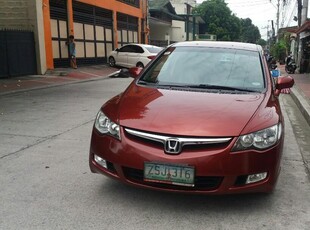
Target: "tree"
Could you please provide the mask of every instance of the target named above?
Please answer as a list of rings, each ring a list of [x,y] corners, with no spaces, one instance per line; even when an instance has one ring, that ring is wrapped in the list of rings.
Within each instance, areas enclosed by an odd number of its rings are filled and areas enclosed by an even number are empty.
[[[281,39],[271,47],[271,53],[281,64],[285,62],[284,61],[286,56],[287,49],[287,45],[285,39]]]
[[[210,34],[214,34],[217,35],[218,40],[235,41],[239,40],[241,31],[241,24],[240,19],[233,14],[230,9],[227,5],[224,0],[209,0],[205,1],[195,8],[194,11],[197,14],[201,15],[204,20],[207,24],[204,24],[202,29],[204,33],[206,32]]]
[[[257,41],[257,44],[262,46],[263,47],[267,45],[267,41],[261,38]]]
[[[240,40],[241,42],[252,43],[257,43],[258,41],[261,37],[258,27],[252,24],[252,20],[249,18],[245,18],[247,19],[240,19],[241,23],[241,33]]]
[[[271,53],[281,64],[285,62],[285,58],[287,55],[290,49],[290,33],[283,33],[285,34],[281,34],[279,40],[273,45],[272,45],[271,49]]]

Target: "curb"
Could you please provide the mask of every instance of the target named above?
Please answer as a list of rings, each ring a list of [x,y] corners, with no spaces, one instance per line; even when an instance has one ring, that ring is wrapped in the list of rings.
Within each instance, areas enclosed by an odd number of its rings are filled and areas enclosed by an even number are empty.
[[[2,96],[14,94],[25,93],[25,92],[37,90],[51,88],[56,87],[73,84],[77,84],[81,83],[94,81],[105,80],[109,78],[111,76],[109,75],[105,76],[95,78],[91,78],[83,80],[75,80],[71,82],[68,82],[58,83],[42,86],[31,88],[19,90],[4,92],[0,93],[0,96]]]
[[[309,126],[310,126],[310,106],[308,102],[305,98],[306,98],[302,91],[297,87],[299,86],[293,85],[295,86],[291,88],[291,96],[299,109],[303,115]]]

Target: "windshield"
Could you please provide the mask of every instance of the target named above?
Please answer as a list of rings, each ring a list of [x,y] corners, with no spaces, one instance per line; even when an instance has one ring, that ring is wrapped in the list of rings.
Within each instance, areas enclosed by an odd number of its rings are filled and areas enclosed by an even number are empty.
[[[208,88],[209,85],[212,88],[220,87],[246,89],[253,91],[262,91],[264,88],[264,77],[263,70],[258,52],[233,49],[198,47],[170,47],[143,76],[139,81],[145,83],[143,84],[149,83],[168,86],[182,86]]]
[[[153,46],[145,46],[146,49],[151,53],[158,53],[164,48]]]

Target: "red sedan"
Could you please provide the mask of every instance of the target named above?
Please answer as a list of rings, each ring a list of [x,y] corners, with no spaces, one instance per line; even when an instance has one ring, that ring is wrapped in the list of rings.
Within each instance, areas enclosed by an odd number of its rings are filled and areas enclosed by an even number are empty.
[[[278,99],[281,89],[292,87],[295,81],[289,77],[281,77],[275,82],[271,76],[261,47],[253,44],[226,42],[182,42],[170,46],[161,52],[144,70],[133,68],[129,71],[136,78],[123,93],[111,99],[102,106],[96,118],[92,133],[89,160],[91,172],[100,173],[129,184],[141,187],[165,191],[212,194],[219,194],[253,192],[270,192],[274,189],[279,173],[284,137],[284,121]]]

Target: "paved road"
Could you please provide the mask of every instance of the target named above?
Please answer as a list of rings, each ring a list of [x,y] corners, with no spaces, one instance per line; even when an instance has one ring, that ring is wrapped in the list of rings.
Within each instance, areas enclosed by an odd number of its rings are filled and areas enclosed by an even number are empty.
[[[102,103],[125,88],[132,79],[107,79],[98,81],[76,84],[0,97],[0,229],[139,229],[287,229],[310,229],[310,183],[301,153],[303,134],[299,134],[297,141],[294,134],[300,124],[298,113],[288,95],[281,96],[286,109],[286,136],[282,169],[277,188],[272,195],[255,194],[251,195],[219,196],[199,196],[165,193],[133,188],[107,178],[101,175],[91,174],[88,167],[88,154],[91,130],[94,117]],[[289,120],[294,121],[294,130]]]

